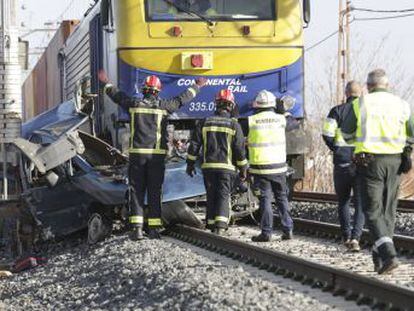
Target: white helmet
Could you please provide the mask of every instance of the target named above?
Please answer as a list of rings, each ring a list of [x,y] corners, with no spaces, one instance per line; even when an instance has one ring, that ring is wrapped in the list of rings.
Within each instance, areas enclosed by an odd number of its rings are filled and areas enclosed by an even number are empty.
[[[252,106],[257,109],[262,108],[271,108],[271,107],[275,108],[276,106],[276,96],[272,93],[266,90],[263,90],[259,92],[254,101]]]

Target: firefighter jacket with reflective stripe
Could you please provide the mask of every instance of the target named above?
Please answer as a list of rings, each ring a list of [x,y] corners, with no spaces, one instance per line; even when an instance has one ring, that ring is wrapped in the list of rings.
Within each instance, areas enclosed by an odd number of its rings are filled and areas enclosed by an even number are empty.
[[[354,146],[346,143],[343,137],[341,130],[341,126],[346,116],[350,113],[352,113],[353,106],[353,102],[357,97],[349,97],[346,103],[333,107],[330,111],[327,117],[324,122],[323,127],[323,131],[322,135],[325,142],[329,149],[333,152],[334,160],[334,165],[343,166],[351,164],[354,150]]]
[[[413,144],[413,120],[408,103],[396,96],[384,90],[375,90],[369,94],[353,101],[353,112],[345,121],[342,127],[343,137],[348,142],[353,142],[355,146],[355,153],[390,154],[400,154],[407,143]]]
[[[221,112],[220,113],[203,121],[198,124],[193,134],[189,148],[187,158],[187,163],[192,163],[196,161],[202,148],[202,170],[235,171],[236,167],[242,168],[246,168],[248,164],[245,153],[245,141],[243,133],[237,119],[231,118],[229,113]]]
[[[248,118],[248,141],[249,163],[250,165],[249,172],[258,175],[266,175],[281,174],[287,172],[286,155],[286,136],[285,131],[287,124],[286,117],[271,110],[266,110],[264,111],[260,111]]]
[[[131,119],[130,124],[131,131],[130,140],[130,146],[129,153],[134,154],[150,154],[167,155],[167,119],[168,115],[176,111],[184,104],[192,100],[199,91],[199,87],[195,85],[180,95],[172,99],[162,99],[157,96],[151,95],[143,99],[139,99],[128,96],[123,92],[112,86],[105,86],[106,92],[111,99],[125,109],[129,111]]]

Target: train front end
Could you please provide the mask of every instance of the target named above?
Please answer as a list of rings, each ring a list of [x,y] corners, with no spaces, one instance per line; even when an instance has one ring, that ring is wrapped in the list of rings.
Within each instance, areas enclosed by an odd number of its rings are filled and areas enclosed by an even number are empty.
[[[115,2],[115,15],[118,44],[118,84],[120,89],[131,95],[140,96],[140,86],[146,77],[154,74],[160,77],[163,84],[161,97],[168,98],[179,94],[195,82],[196,77],[203,76],[208,79],[207,85],[193,101],[180,109],[172,118],[191,128],[192,121],[210,116],[214,113],[214,95],[221,89],[225,88],[234,91],[241,118],[246,117],[252,113],[251,104],[259,91],[265,89],[270,91],[279,97],[286,95],[294,97],[296,101],[290,112],[295,118],[304,119],[304,68],[302,8],[298,0],[124,0]],[[304,153],[302,142],[297,138],[301,136],[296,134],[288,138],[289,153],[296,156]],[[128,121],[128,112],[120,110],[119,121]]]

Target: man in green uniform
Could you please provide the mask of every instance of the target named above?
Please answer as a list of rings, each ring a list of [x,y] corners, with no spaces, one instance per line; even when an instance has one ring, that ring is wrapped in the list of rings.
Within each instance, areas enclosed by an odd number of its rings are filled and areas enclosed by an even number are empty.
[[[392,240],[394,231],[396,211],[401,172],[407,172],[411,167],[407,163],[412,149],[406,145],[413,143],[413,131],[410,107],[407,102],[390,93],[388,79],[384,70],[378,69],[369,73],[367,83],[369,94],[353,101],[353,109],[345,119],[342,125],[343,136],[346,141],[355,145],[355,160],[357,164],[358,176],[361,188],[361,200],[366,219],[366,223],[373,239],[373,258],[375,269],[379,274],[387,273],[397,267],[396,251]]]

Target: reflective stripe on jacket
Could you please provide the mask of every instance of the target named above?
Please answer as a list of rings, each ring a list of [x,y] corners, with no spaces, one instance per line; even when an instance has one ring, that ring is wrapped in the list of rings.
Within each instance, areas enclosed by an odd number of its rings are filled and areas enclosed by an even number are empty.
[[[141,107],[130,108],[129,111],[131,118],[131,125],[130,146],[129,153],[142,154],[159,154],[164,155],[167,153],[166,126],[166,120],[165,118],[168,114],[166,110],[156,108],[159,106],[151,107],[143,106]]]
[[[341,130],[338,126],[336,119],[326,118],[324,122],[323,129],[323,134],[324,136],[334,138],[334,145],[338,147],[352,147],[352,145],[348,144],[344,139]]]
[[[162,99],[153,95],[143,99],[136,98],[129,96],[112,85],[105,85],[105,91],[112,100],[130,113],[131,118],[130,129],[131,127],[130,144],[129,152],[133,154],[149,155],[147,154],[163,155],[167,155],[167,119],[168,115],[176,111],[185,103],[190,101],[196,96],[199,91],[199,87],[194,85],[178,96],[171,99]]]
[[[199,123],[194,133],[188,151],[187,162],[193,162],[197,160],[199,153],[202,147],[202,169],[217,170],[226,170],[235,171],[236,167],[242,168],[246,167],[248,163],[245,154],[245,141],[242,130],[237,120],[230,118],[230,115],[223,113],[223,114],[210,117]]]
[[[249,172],[253,174],[267,175],[284,173],[287,171],[286,158],[286,135],[285,137],[286,120],[283,115],[277,114],[273,111],[264,111],[253,115],[248,118],[248,124],[249,130],[248,139],[249,161],[250,165]]]
[[[392,154],[402,153],[403,149],[407,142],[408,134],[412,132],[410,118],[410,108],[407,102],[392,94],[384,91],[380,91],[369,94],[354,101],[353,106],[354,111],[357,121],[357,126],[355,136],[355,153]]]
[[[346,103],[333,107],[330,111],[327,117],[324,122],[323,127],[322,134],[324,142],[333,153],[333,159],[335,165],[341,165],[350,164],[352,161],[354,149],[353,145],[346,143],[343,136],[341,128],[344,119],[351,113],[353,113],[353,102],[357,97],[348,97]]]

